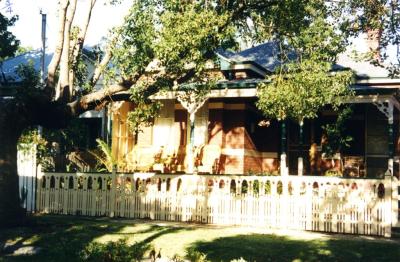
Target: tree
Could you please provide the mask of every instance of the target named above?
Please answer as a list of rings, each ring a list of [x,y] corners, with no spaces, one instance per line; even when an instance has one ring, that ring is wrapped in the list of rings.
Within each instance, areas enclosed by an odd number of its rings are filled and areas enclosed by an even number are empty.
[[[0,40],[2,44],[1,43],[0,50],[0,61],[2,61],[6,58],[8,57],[12,57],[16,51],[17,51],[19,46],[19,42],[13,34],[7,30],[9,26],[13,26],[15,22],[17,19],[16,15],[10,19],[9,19],[2,14],[0,12]]]
[[[389,70],[391,77],[400,77],[400,2],[397,0],[340,0],[335,11],[341,18],[343,22],[343,30],[347,32],[350,35],[357,35],[359,32],[370,33],[380,41],[377,46],[367,54],[366,58],[374,64],[385,67]],[[391,54],[390,61],[386,61],[389,56],[388,49],[391,45],[397,48],[397,52]]]
[[[13,34],[7,30],[9,26],[13,26],[15,22],[17,19],[16,15],[10,19],[9,19],[2,14],[0,12],[0,44],[1,42],[0,49],[0,68],[2,75],[2,81],[0,82],[0,86],[4,84],[6,84],[7,81],[4,75],[4,73],[2,67],[3,62],[6,58],[11,57],[15,54],[18,49],[19,45],[19,42]]]
[[[400,45],[400,4],[395,0],[339,0],[326,3],[319,1],[310,1],[308,8],[310,15],[307,20],[306,27],[292,34],[279,34],[282,45],[281,50],[283,54],[280,68],[271,84],[263,84],[259,86],[259,99],[256,106],[268,117],[280,120],[292,119],[302,125],[304,118],[312,119],[317,117],[319,111],[328,104],[337,110],[342,103],[354,94],[348,87],[352,82],[352,74],[348,71],[332,71],[332,65],[335,61],[337,55],[345,50],[349,36],[355,36],[361,32],[373,34],[378,44],[366,54],[362,55],[374,64],[387,67],[392,77],[400,76],[400,58],[399,47],[397,54],[397,64],[384,65],[385,60],[388,56],[386,50],[389,45]]]
[[[351,92],[348,87],[352,79],[352,72],[331,72],[332,65],[335,61],[337,55],[345,50],[350,29],[343,27],[349,23],[339,10],[343,9],[341,1],[334,3],[327,4],[322,1],[310,1],[307,8],[309,15],[302,29],[291,34],[280,34],[279,39],[281,43],[281,66],[276,73],[274,81],[270,84],[259,85],[259,98],[257,105],[266,116],[282,120],[291,119],[301,124],[305,118],[311,119],[317,117],[319,111],[326,105],[330,105],[336,108],[343,102],[345,96],[350,96]]]
[[[144,0],[134,2],[122,25],[114,29],[108,40],[107,45],[91,78],[82,83],[76,80],[80,68],[79,63],[93,8],[98,1],[94,0],[81,1],[73,0],[59,0],[58,39],[53,57],[49,66],[46,81],[43,85],[20,89],[14,99],[0,99],[0,140],[2,144],[0,152],[0,225],[5,226],[16,222],[23,217],[19,209],[16,152],[17,141],[24,129],[30,126],[39,125],[49,128],[61,128],[85,111],[104,107],[108,103],[122,98],[121,93],[131,92],[131,98],[139,111],[133,119],[137,125],[156,112],[149,96],[161,90],[173,90],[183,84],[195,84],[200,88],[208,88],[208,83],[216,78],[207,68],[207,63],[216,59],[215,52],[218,47],[237,49],[237,39],[259,42],[272,39],[294,39],[314,22],[316,9],[327,7],[324,0],[203,0],[199,1],[183,0]],[[86,8],[87,12],[83,24],[73,25],[76,8]],[[103,74],[106,84],[100,91],[92,89]],[[316,47],[313,51],[324,53]]]

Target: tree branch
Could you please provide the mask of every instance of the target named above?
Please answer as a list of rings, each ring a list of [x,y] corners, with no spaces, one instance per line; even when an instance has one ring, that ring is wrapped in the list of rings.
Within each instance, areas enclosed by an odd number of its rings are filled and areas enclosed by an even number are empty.
[[[131,81],[119,84],[111,85],[98,91],[91,93],[80,98],[75,101],[68,104],[72,115],[74,116],[78,116],[86,111],[95,109],[102,105],[104,105],[109,102],[113,100],[113,95],[123,91],[127,91],[132,85]]]
[[[63,49],[64,37],[65,23],[67,11],[69,4],[69,0],[63,0],[59,2],[59,26],[57,43],[55,49],[52,59],[48,67],[48,74],[46,86],[48,88],[54,89],[55,87],[55,74],[58,66],[60,62],[61,54]]]
[[[92,11],[95,5],[97,0],[90,0],[89,3],[88,11],[85,18],[82,28],[78,35],[75,43],[73,43],[72,47],[73,49],[71,57],[71,61],[75,64],[78,56],[83,47],[83,46],[86,36],[88,28],[91,18]]]
[[[105,55],[103,57],[101,61],[97,66],[95,69],[93,74],[89,82],[90,87],[94,87],[99,79],[104,70],[108,64],[112,57],[112,50],[120,34],[120,30],[118,30],[115,34],[112,39],[109,43],[106,49]]]
[[[104,70],[111,59],[112,58],[111,47],[108,47],[104,56],[101,61],[95,69],[93,75],[90,80],[90,87],[94,87],[99,79]]]
[[[60,70],[60,90],[57,90],[55,99],[57,100],[61,98],[65,101],[69,101],[72,96],[72,90],[73,86],[69,86],[69,70],[70,62],[69,58],[70,52],[70,33],[71,25],[73,21],[75,13],[77,0],[70,0],[72,1],[69,7],[68,6],[67,14],[65,22],[63,48],[61,57]]]

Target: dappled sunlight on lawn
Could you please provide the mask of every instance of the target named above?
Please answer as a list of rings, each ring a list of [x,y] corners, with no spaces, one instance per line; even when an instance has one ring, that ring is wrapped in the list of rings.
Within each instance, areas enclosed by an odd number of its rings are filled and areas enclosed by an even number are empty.
[[[243,258],[249,261],[356,261],[364,260],[375,261],[396,261],[400,256],[400,241],[379,238],[365,237],[356,237],[348,235],[334,235],[295,231],[283,231],[246,227],[231,227],[209,226],[196,224],[170,223],[140,220],[112,220],[104,218],[80,218],[65,216],[45,216],[41,217],[35,217],[32,224],[28,226],[0,231],[0,243],[2,247],[6,243],[14,248],[30,245],[42,248],[41,253],[31,256],[7,257],[6,261],[53,261],[56,257],[58,262],[65,261],[81,261],[79,254],[92,242],[105,243],[110,241],[125,240],[127,244],[145,247],[149,246],[164,257],[171,258],[176,255],[184,258],[188,253],[205,255],[210,261],[228,261],[235,259]],[[4,254],[0,254],[1,262]]]
[[[361,260],[376,261],[397,261],[400,256],[399,244],[390,243],[365,242],[358,240],[313,240],[309,241],[299,240],[295,240],[285,236],[253,234],[249,235],[240,235],[229,237],[222,237],[212,241],[199,241],[190,246],[187,250],[196,251],[205,254],[210,261],[230,261],[241,257],[248,261],[357,261]]]
[[[7,257],[7,261],[54,261],[54,257],[59,261],[79,261],[79,252],[88,244],[100,235],[104,235],[113,232],[117,232],[124,226],[117,224],[107,224],[103,222],[99,223],[94,220],[90,221],[82,219],[77,219],[72,217],[50,216],[34,217],[31,223],[23,227],[15,228],[5,229],[0,232],[0,256],[4,256],[12,253],[17,249],[28,246],[41,247],[40,253],[34,256],[18,257]],[[7,249],[2,248],[6,245]]]

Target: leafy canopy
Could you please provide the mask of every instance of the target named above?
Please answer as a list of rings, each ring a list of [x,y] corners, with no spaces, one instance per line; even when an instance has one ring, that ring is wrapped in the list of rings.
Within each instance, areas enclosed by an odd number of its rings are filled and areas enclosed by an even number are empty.
[[[134,111],[129,113],[128,117],[135,131],[139,131],[139,125],[150,123],[160,108],[160,104],[150,100],[149,95],[159,91],[176,89],[181,83],[200,83],[199,88],[209,88],[208,83],[214,81],[216,76],[208,72],[207,64],[215,60],[215,52],[217,48],[232,44],[236,28],[229,24],[230,14],[224,10],[217,11],[211,8],[204,8],[204,3],[198,2],[163,1],[148,0],[134,2],[129,14],[125,19],[124,25],[118,29],[112,63],[114,67],[110,68],[108,72],[109,78],[114,80],[133,81],[133,85],[131,89],[131,99],[136,105]]]
[[[369,1],[353,0],[326,1],[322,0],[221,0],[196,1],[164,0],[135,1],[125,21],[124,25],[116,30],[116,47],[113,51],[113,67],[109,71],[110,79],[134,81],[134,85],[131,89],[133,102],[138,106],[130,118],[134,125],[148,121],[158,112],[159,106],[149,99],[149,95],[162,90],[171,90],[182,84],[197,84],[198,88],[211,88],[207,83],[217,80],[217,76],[209,73],[208,62],[215,61],[215,52],[218,47],[236,49],[239,42],[256,44],[272,40],[277,41],[281,46],[279,57],[283,65],[274,75],[271,84],[264,84],[259,87],[259,99],[257,104],[266,116],[282,120],[289,118],[301,121],[306,118],[315,118],[322,107],[330,103],[336,109],[345,98],[352,95],[348,88],[352,81],[351,71],[332,72],[331,67],[339,53],[344,51],[349,37],[363,31],[377,28],[382,30],[383,43],[398,43],[399,5],[395,1],[383,0],[373,0]],[[139,81],[135,78],[144,75]]]
[[[321,143],[322,148],[322,152],[326,154],[326,156],[331,157],[336,153],[341,152],[342,149],[350,147],[350,143],[354,140],[352,136],[346,134],[347,128],[347,122],[350,118],[353,112],[351,107],[344,107],[339,114],[337,118],[335,123],[323,125],[322,128],[324,130],[325,136],[322,140]]]
[[[19,40],[17,40],[15,36],[9,31],[8,32],[8,27],[13,26],[16,21],[18,17],[14,16],[10,19],[9,19],[2,14],[0,12],[0,62],[9,57],[12,57],[18,49],[19,44]]]
[[[290,119],[301,122],[305,119],[312,119],[317,117],[319,111],[326,105],[331,105],[336,109],[343,103],[343,99],[352,94],[348,87],[351,82],[352,76],[352,72],[338,72],[331,75],[329,64],[321,64],[309,60],[296,64],[292,64],[288,65],[287,72],[277,75],[271,84],[263,84],[259,86],[257,106],[267,117],[274,118],[281,120]]]
[[[328,22],[329,10],[325,8],[314,10],[312,4],[309,8],[311,16],[306,19],[310,22],[306,28],[300,28],[300,31],[294,33],[289,35],[285,34],[278,36],[281,44],[281,66],[273,77],[272,84],[261,84],[258,89],[258,97],[257,106],[267,117],[281,120],[290,119],[301,122],[306,118],[311,119],[317,117],[319,111],[326,105],[331,105],[335,110],[342,103],[344,99],[352,95],[349,86],[352,81],[352,73],[348,71],[332,72],[332,65],[336,58],[336,55],[344,50],[346,42],[346,34],[342,33],[334,24]]]
[[[340,29],[344,32],[351,36],[358,35],[359,32],[373,32],[379,39],[379,52],[377,53],[373,52],[367,57],[370,62],[380,65],[388,69],[391,77],[400,77],[400,50],[398,47],[400,44],[400,1],[396,0],[338,0],[334,6],[334,12],[335,16],[340,17],[341,25]],[[390,59],[386,60],[389,56],[389,51],[391,46],[393,47],[390,55]],[[394,53],[393,49],[398,49]]]

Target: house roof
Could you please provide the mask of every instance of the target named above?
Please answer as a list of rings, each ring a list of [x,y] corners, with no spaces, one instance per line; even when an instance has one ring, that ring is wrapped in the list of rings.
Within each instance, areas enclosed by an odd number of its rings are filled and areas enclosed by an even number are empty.
[[[41,67],[41,56],[42,54],[40,50],[32,50],[12,58],[6,59],[3,63],[1,68],[7,81],[7,86],[0,86],[0,98],[4,97],[8,97],[10,98],[14,96],[16,92],[16,88],[20,88],[19,84],[22,79],[18,76],[17,71],[18,66],[22,64],[27,64],[31,62],[33,66],[36,71],[40,71]],[[94,65],[93,58],[87,48],[83,49],[84,56],[88,64]],[[96,117],[101,117],[99,112],[94,111],[90,111],[79,116],[85,118]],[[51,61],[53,53],[46,53],[45,58],[45,68],[47,68]],[[95,89],[99,89],[102,88],[101,78],[97,84],[96,83]],[[0,71],[0,83],[4,81],[3,75]],[[94,70],[88,67],[89,74],[91,74],[90,70]]]
[[[222,61],[221,66],[221,70],[231,70],[239,67],[236,65],[251,64],[257,67],[261,67],[261,69],[271,73],[282,63],[279,60],[279,47],[277,42],[272,41],[235,53],[228,50],[218,50],[217,54]],[[386,68],[372,64],[368,61],[357,60],[354,56],[354,49],[357,49],[357,46],[350,46],[347,51],[339,55],[336,62],[332,67],[333,70],[340,70],[349,69],[353,70],[359,80],[364,79],[364,84],[371,84],[365,82],[367,78],[372,82],[378,82],[383,83],[388,82],[393,83],[393,81],[400,84],[400,79],[390,79],[389,72]],[[293,52],[289,55],[289,59],[295,59],[296,55]],[[228,65],[224,65],[223,62],[228,63]],[[359,50],[358,51],[363,52],[366,50]]]
[[[22,64],[27,64],[31,62],[36,71],[40,71],[41,67],[41,54],[42,56],[41,50],[32,50],[11,58],[7,59],[3,61],[2,68],[0,68],[3,72],[6,79],[9,84],[17,83],[21,81],[21,78],[18,76],[17,71],[18,66]],[[95,64],[92,60],[91,54],[87,48],[85,47],[83,51],[85,59],[92,64]],[[53,53],[46,53],[45,58],[45,68],[47,68],[51,61]],[[0,82],[4,82],[3,76],[4,75],[0,74]]]
[[[280,53],[280,49],[278,43],[274,41],[271,41],[236,53],[228,50],[223,50],[221,49],[217,51],[217,55],[222,59],[226,61],[231,64],[247,64],[251,63],[271,73],[274,72],[277,67],[281,65],[279,58]],[[295,53],[290,53],[289,55],[291,59],[295,58]]]
[[[348,68],[354,71],[358,78],[361,79],[385,78],[389,78],[389,71],[384,67],[379,66],[375,65],[368,61],[359,61],[352,57],[351,52],[346,52],[338,55],[337,62],[333,67],[333,69],[339,69]]]
[[[17,73],[17,69],[19,65],[23,64],[27,64],[31,61],[35,69],[35,70],[39,71],[41,66],[40,62],[41,62],[41,50],[32,50],[12,58],[6,59],[8,60],[3,61],[2,70],[7,81],[8,82],[20,82],[21,80]],[[45,59],[45,67],[47,68],[51,60],[52,54],[46,54]],[[5,82],[2,74],[0,74],[1,82]]]

